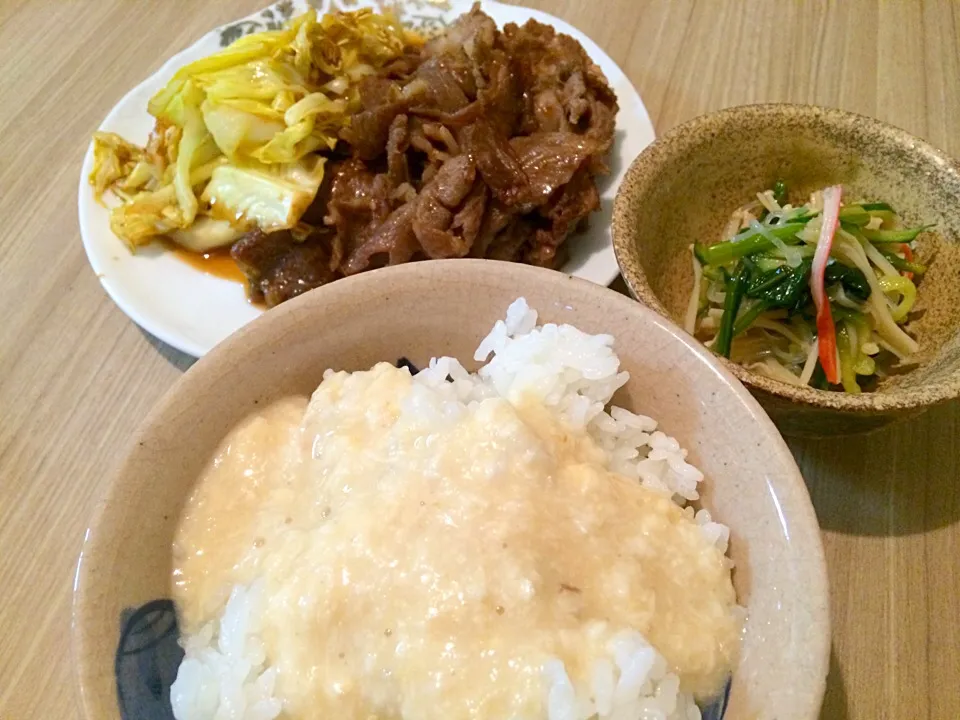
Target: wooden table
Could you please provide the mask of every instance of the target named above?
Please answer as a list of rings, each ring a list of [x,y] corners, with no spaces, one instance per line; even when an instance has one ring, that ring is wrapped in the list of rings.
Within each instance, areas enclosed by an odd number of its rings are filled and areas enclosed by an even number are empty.
[[[0,297],[0,682],[0,720],[68,720],[79,717],[71,659],[70,606],[74,570],[89,515],[135,425],[192,361],[144,334],[108,300],[85,260],[77,227],[75,200],[79,169],[90,133],[121,95],[206,30],[259,8],[265,0],[151,2],[121,1],[4,0],[0,7]],[[837,106],[888,120],[960,156],[960,8],[944,2],[846,0],[842,3],[695,0],[526,0],[579,26],[617,61],[639,89],[659,133],[698,114],[730,105],[763,101],[797,101]],[[807,479],[823,530],[832,583],[834,646],[824,719],[932,718],[955,720],[960,713],[960,408],[953,404],[870,438],[790,443]]]

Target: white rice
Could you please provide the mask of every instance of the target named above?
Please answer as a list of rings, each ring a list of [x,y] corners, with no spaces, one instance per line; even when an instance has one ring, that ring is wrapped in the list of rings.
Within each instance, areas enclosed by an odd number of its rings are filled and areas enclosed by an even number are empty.
[[[266,659],[263,644],[259,635],[262,604],[260,588],[256,585],[248,589],[238,586],[233,589],[218,626],[211,623],[203,627],[198,634],[180,639],[186,653],[171,690],[171,703],[175,718],[182,720],[202,719],[211,720],[273,720],[281,713],[281,702],[273,696],[276,670],[265,668]]]
[[[475,360],[487,362],[473,375],[452,357],[435,358],[417,375],[403,410],[438,420],[455,418],[474,402],[498,395],[512,402],[534,397],[572,427],[585,430],[604,452],[609,468],[649,488],[670,494],[679,505],[697,499],[702,473],[686,461],[687,452],[673,438],[657,430],[657,421],[609,404],[615,392],[626,383],[630,376],[620,370],[611,335],[587,335],[571,325],[537,325],[537,314],[522,297],[510,305],[504,321],[498,321],[475,353]],[[262,600],[259,586],[235,587],[218,623],[209,623],[198,633],[180,640],[186,652],[170,695],[176,720],[271,720],[282,716],[282,702],[273,696],[276,672],[267,666],[263,643],[259,635]],[[628,629],[615,634],[605,647],[609,657],[595,662],[589,684],[574,685],[560,659],[549,659],[542,664],[548,720],[698,720],[702,716],[691,695],[679,692],[680,679],[669,671],[665,659],[637,632]],[[709,542],[725,553],[730,530],[713,521],[708,511],[688,509]]]

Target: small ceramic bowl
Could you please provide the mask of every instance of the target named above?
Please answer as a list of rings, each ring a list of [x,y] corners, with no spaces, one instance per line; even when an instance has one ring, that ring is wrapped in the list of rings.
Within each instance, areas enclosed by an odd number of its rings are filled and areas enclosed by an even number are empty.
[[[179,661],[175,613],[170,598],[173,539],[182,507],[193,484],[224,435],[246,415],[280,397],[313,392],[327,368],[355,370],[405,357],[421,368],[433,355],[451,355],[469,361],[479,340],[519,294],[540,312],[541,322],[571,322],[589,333],[614,332],[617,350],[631,379],[617,402],[658,419],[665,431],[676,436],[706,476],[701,503],[732,530],[731,551],[736,591],[748,612],[741,657],[731,682],[725,716],[721,707],[711,718],[813,720],[818,716],[828,667],[829,633],[827,579],[818,525],[802,478],[785,444],[753,397],[704,349],[651,310],[613,291],[548,270],[484,260],[450,260],[388,268],[339,281],[275,308],[223,342],[188,371],[148,417],[127,448],[85,542],[78,572],[74,610],[75,654],[86,717],[90,720],[165,720],[169,715],[169,689]]]
[[[731,108],[694,119],[668,132],[635,159],[616,196],[613,219],[614,245],[623,275],[634,296],[664,316],[682,322],[693,280],[689,244],[718,237],[733,211],[781,178],[786,180],[793,201],[804,200],[810,192],[840,182],[848,196],[889,202],[909,224],[937,223],[935,231],[923,234],[917,243],[919,257],[930,265],[918,291],[917,317],[908,328],[922,347],[917,369],[882,382],[876,392],[854,395],[794,386],[762,376],[723,359],[724,365],[749,387],[785,435],[830,436],[868,431],[916,413],[929,406],[960,396],[960,203],[960,172],[956,163],[931,146],[900,129],[869,118],[837,110],[802,105],[772,104]]]

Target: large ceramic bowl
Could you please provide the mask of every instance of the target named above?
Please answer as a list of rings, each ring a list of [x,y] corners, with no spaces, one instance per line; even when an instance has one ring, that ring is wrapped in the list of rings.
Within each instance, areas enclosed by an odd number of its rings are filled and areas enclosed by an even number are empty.
[[[837,110],[801,105],[775,104],[737,107],[699,117],[670,131],[639,155],[630,168],[615,200],[613,223],[614,245],[624,278],[636,297],[666,317],[682,322],[693,279],[688,247],[692,242],[718,238],[732,211],[781,178],[786,180],[794,200],[805,199],[811,191],[841,182],[849,196],[886,201],[896,208],[908,224],[936,223],[935,232],[922,234],[917,244],[920,258],[933,261],[919,288],[916,308],[923,314],[908,327],[921,346],[919,368],[880,384],[877,392],[854,395],[795,386],[762,376],[724,360],[725,366],[749,387],[785,435],[825,436],[868,431],[960,395],[960,172],[956,163],[934,148],[902,130],[869,118]]]
[[[254,408],[287,395],[311,393],[327,368],[354,370],[405,357],[420,365],[439,353],[470,359],[478,341],[518,295],[524,295],[545,321],[574,323],[585,331],[615,333],[617,350],[632,378],[619,400],[629,408],[657,417],[665,431],[677,437],[707,476],[702,503],[731,528],[736,590],[748,613],[742,655],[732,681],[725,719],[813,720],[818,715],[828,666],[829,632],[827,584],[819,528],[802,478],[777,430],[738,381],[697,344],[651,310],[613,291],[551,271],[484,260],[450,260],[389,268],[343,280],[278,307],[228,339],[190,369],[149,416],[129,444],[89,532],[80,563],[74,609],[75,652],[84,707],[88,720],[118,720],[118,696],[128,719],[161,719],[178,654],[170,595],[172,542],[181,509],[193,483],[228,430]]]

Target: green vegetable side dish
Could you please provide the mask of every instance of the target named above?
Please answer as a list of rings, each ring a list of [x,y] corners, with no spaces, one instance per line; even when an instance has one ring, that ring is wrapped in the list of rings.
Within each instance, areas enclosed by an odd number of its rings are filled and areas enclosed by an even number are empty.
[[[779,182],[733,213],[720,241],[709,245],[697,243],[691,247],[695,280],[685,318],[685,329],[717,353],[759,373],[790,384],[857,393],[873,388],[896,367],[911,364],[920,347],[905,329],[916,300],[917,286],[928,267],[914,259],[913,242],[932,226],[904,227],[894,209],[884,202],[845,202],[839,185],[813,194],[805,205],[789,205],[787,184]]]

